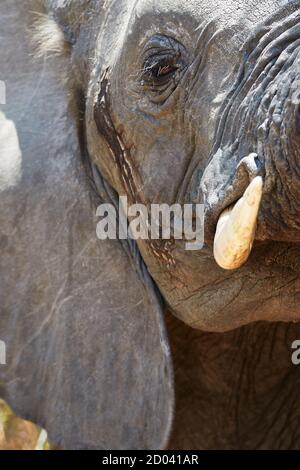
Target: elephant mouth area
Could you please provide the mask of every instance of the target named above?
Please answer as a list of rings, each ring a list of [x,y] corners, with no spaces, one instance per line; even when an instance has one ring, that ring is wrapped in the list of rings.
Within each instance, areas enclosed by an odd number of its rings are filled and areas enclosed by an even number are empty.
[[[263,321],[272,322],[300,322],[300,245],[291,243],[267,241],[255,241],[252,252],[248,260],[240,269],[233,271],[221,270],[216,263],[208,246],[203,254],[197,254],[197,260],[204,256],[207,269],[205,278],[198,267],[193,263],[194,270],[190,272],[191,284],[184,289],[177,289],[171,292],[167,292],[167,301],[175,315],[194,328],[205,331],[222,333],[233,330],[247,324]]]
[[[248,265],[260,265],[260,269],[267,268],[272,270],[275,274],[278,270],[278,274],[282,276],[285,272],[295,276],[300,274],[300,243],[291,243],[272,241],[255,241],[254,244],[251,256],[245,266],[246,269]]]

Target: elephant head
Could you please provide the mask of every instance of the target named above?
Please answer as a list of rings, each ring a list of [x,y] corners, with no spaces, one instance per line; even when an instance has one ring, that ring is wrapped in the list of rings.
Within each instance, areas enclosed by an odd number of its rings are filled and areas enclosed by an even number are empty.
[[[221,333],[258,320],[279,321],[298,321],[299,261],[298,156],[300,52],[300,1],[192,0],[185,2],[174,0],[47,0],[31,25],[38,61],[34,63],[22,41],[11,57],[16,28],[5,24],[7,45],[3,52],[8,65],[8,118],[14,121],[19,134],[21,161],[18,175],[3,186],[5,224],[1,224],[3,311],[0,330],[7,344],[8,364],[3,381],[3,394],[44,426],[57,444],[67,447],[164,447],[169,433],[173,405],[172,376],[168,344],[165,334],[162,304],[191,327]],[[118,196],[126,196],[131,203],[154,204],[204,204],[205,245],[200,251],[186,251],[184,240],[96,240],[94,212],[100,201],[118,206]],[[28,15],[25,5],[17,8],[16,23]],[[215,261],[213,245],[218,262],[225,252],[224,271]]]
[[[205,246],[198,252],[187,251],[183,240],[138,241],[138,247],[150,273],[171,311],[190,326],[211,331],[224,331],[258,320],[296,320],[300,317],[297,305],[298,279],[297,176],[299,107],[299,3],[275,1],[270,5],[245,2],[221,2],[190,1],[183,7],[179,2],[92,2],[68,2],[59,7],[56,2],[50,2],[53,17],[65,33],[64,40],[70,45],[71,77],[85,94],[84,105],[86,146],[89,157],[110,187],[120,196],[127,196],[131,202],[179,204],[204,204]],[[246,215],[247,206],[239,204],[248,225],[248,235],[240,235],[228,241],[228,234],[221,232],[218,243],[215,238],[217,224],[222,213],[238,201],[255,178],[256,203],[253,211]],[[232,251],[238,262],[224,265],[236,269],[225,271],[216,264],[213,254],[214,238],[216,251]],[[247,257],[252,247],[251,256],[244,265],[239,258],[242,236]],[[229,222],[235,227],[234,214]]]

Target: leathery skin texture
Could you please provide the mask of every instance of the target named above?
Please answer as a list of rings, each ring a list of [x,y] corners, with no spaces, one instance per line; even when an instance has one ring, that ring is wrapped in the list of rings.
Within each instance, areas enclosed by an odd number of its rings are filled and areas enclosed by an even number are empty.
[[[47,430],[50,442],[61,448],[298,448],[298,369],[291,362],[291,342],[299,336],[299,227],[299,184],[300,0],[215,0],[160,0],[30,0],[22,5],[4,0],[1,8],[1,62],[6,64],[7,101],[0,116],[13,141],[14,164],[7,165],[0,179],[1,203],[1,296],[0,339],[7,343],[7,366],[0,369],[0,394],[17,414]],[[185,240],[97,241],[95,211],[99,202],[117,203],[118,196],[127,196],[129,203],[204,203],[205,213],[205,243],[202,251],[185,251]],[[265,182],[253,248],[249,260],[238,270],[226,271],[217,266],[213,256],[213,242],[217,222],[222,211],[240,198],[254,176],[260,175]]]
[[[162,1],[158,8],[155,2],[141,2],[130,9],[130,2],[115,10],[106,7],[104,25],[92,48],[97,50],[91,72],[86,109],[87,144],[90,156],[96,163],[107,180],[120,195],[127,195],[132,202],[153,203],[205,203],[205,247],[199,252],[186,252],[184,241],[138,242],[141,253],[152,276],[173,313],[192,327],[210,331],[226,331],[253,321],[289,321],[298,319],[298,263],[297,196],[298,173],[297,88],[299,72],[299,2],[222,2],[215,3],[191,1],[182,9],[181,2]],[[250,260],[240,269],[232,272],[224,271],[216,265],[212,252],[212,243],[218,218],[222,210],[242,196],[254,173],[264,177],[264,191],[255,241]],[[159,55],[174,50],[178,68],[169,79],[149,85],[149,77],[143,73],[149,48]],[[107,34],[112,16],[117,21],[115,41]],[[255,155],[252,166],[244,159],[251,154]]]

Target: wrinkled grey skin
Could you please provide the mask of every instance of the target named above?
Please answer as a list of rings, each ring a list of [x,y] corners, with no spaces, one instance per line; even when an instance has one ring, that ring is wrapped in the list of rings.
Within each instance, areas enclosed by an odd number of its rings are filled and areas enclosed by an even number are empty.
[[[47,428],[53,441],[62,447],[139,448],[165,447],[168,438],[173,406],[172,375],[159,295],[150,278],[147,268],[169,309],[189,326],[206,331],[224,332],[258,320],[298,321],[299,253],[297,149],[298,127],[297,81],[299,77],[299,2],[272,0],[267,2],[251,1],[162,0],[48,1],[48,12],[58,22],[71,46],[70,55],[34,65],[23,43],[15,51],[15,35],[29,5],[6,1],[2,11],[12,11],[16,26],[3,20],[7,47],[3,49],[3,63],[8,63],[7,80],[13,84],[7,112],[19,128],[23,158],[21,183],[1,193],[1,225],[3,310],[0,331],[11,355],[3,376],[1,372],[2,393],[19,411]],[[187,333],[186,327],[170,320],[178,401],[171,447],[296,448],[299,443],[295,421],[298,407],[296,373],[290,364],[289,340],[296,338],[300,328],[279,324],[250,327],[224,334]],[[185,252],[183,243],[147,243],[96,242],[94,215],[98,201],[114,201],[117,195],[127,195],[130,202],[159,203],[205,202],[205,248],[199,252]],[[253,175],[263,174],[265,185],[256,241],[249,261],[238,272],[226,272],[217,267],[212,256],[212,242],[217,219],[223,209],[240,197]],[[164,82],[148,88],[142,70],[156,35],[156,52],[171,48],[178,53],[179,69]],[[66,88],[71,96],[79,94],[84,98],[67,111]],[[59,79],[64,69],[69,71],[69,83],[64,89]],[[287,405],[276,398],[293,396]],[[217,359],[229,350],[224,363]],[[257,158],[242,160],[253,152]],[[267,426],[257,424],[266,417]],[[256,373],[257,363],[263,367]]]
[[[193,327],[213,331],[224,331],[258,320],[299,320],[298,298],[299,282],[298,249],[296,243],[299,236],[297,227],[298,181],[297,165],[298,153],[298,136],[299,34],[299,2],[274,1],[268,2],[221,1],[216,3],[203,1],[188,1],[182,8],[182,2],[172,1],[153,2],[148,1],[112,3],[102,12],[100,34],[91,37],[92,49],[87,56],[96,58],[89,63],[91,80],[87,86],[86,115],[87,143],[90,157],[96,162],[105,178],[119,194],[126,194],[131,200],[146,203],[205,202],[206,246],[199,252],[186,252],[184,241],[153,243],[139,241],[139,247],[148,268],[171,310],[181,319]],[[216,265],[212,255],[212,242],[218,217],[227,206],[238,199],[256,174],[264,174],[265,185],[256,242],[250,259],[244,267],[234,272],[225,272]],[[158,54],[170,47],[170,42],[161,40],[159,47],[153,43],[153,36],[158,35],[172,38],[175,51],[179,51],[179,69],[166,82],[149,87],[141,71],[151,50]],[[80,61],[79,52],[87,39],[84,34],[75,47],[74,60]],[[118,151],[116,139],[121,140],[126,152]],[[111,121],[112,129],[107,128],[103,115]],[[108,83],[106,92],[103,76],[105,70]],[[257,154],[257,158],[245,159],[251,153]],[[99,104],[103,94],[107,103]],[[112,153],[117,155],[113,164]]]

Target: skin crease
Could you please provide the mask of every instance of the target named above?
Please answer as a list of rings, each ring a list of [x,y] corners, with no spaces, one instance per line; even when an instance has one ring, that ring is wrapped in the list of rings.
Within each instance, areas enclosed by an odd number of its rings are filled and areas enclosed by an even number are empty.
[[[249,261],[239,270],[228,273],[217,266],[212,255],[212,240],[218,215],[228,204],[227,195],[232,190],[230,178],[234,178],[239,162],[245,154],[230,162],[229,168],[222,168],[223,162],[206,167],[214,144],[218,116],[224,99],[236,81],[245,52],[242,47],[257,25],[265,21],[271,12],[276,12],[284,3],[275,1],[258,3],[219,1],[216,5],[205,1],[189,1],[183,8],[181,2],[171,1],[154,2],[140,1],[123,13],[122,5],[118,12],[111,5],[111,13],[106,14],[106,24],[96,42],[96,65],[93,70],[87,105],[87,131],[89,152],[113,187],[122,195],[127,194],[116,168],[112,168],[110,152],[106,141],[99,134],[99,123],[95,123],[94,109],[99,89],[99,75],[108,69],[110,116],[116,130],[120,130],[124,146],[128,149],[128,157],[132,171],[131,177],[135,186],[133,201],[148,203],[203,202],[204,189],[215,181],[224,186],[222,193],[215,187],[206,195],[209,207],[211,199],[218,199],[215,210],[208,207],[206,245],[199,252],[186,252],[182,242],[177,241],[169,246],[163,243],[159,247],[139,240],[139,247],[150,272],[172,312],[182,320],[193,327],[209,331],[226,331],[257,320],[284,321],[298,320],[300,313],[298,305],[299,287],[298,249],[281,235],[276,243],[272,243],[272,233],[267,233],[265,219],[259,220],[260,239],[270,239],[266,241],[256,241]],[[180,43],[183,63],[176,89],[168,95],[165,102],[158,104],[152,102],[153,95],[140,87],[140,71],[143,67],[144,56],[142,52],[155,34],[170,36]],[[119,29],[115,40],[106,34],[106,27],[116,13]],[[238,188],[234,188],[230,203],[241,196],[250,181],[239,179]],[[248,139],[249,153],[255,150],[256,144],[250,135]],[[269,191],[270,196],[274,201],[274,191]],[[287,8],[283,16],[291,12]],[[266,211],[263,204],[262,213]]]

